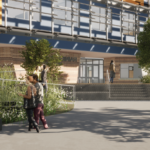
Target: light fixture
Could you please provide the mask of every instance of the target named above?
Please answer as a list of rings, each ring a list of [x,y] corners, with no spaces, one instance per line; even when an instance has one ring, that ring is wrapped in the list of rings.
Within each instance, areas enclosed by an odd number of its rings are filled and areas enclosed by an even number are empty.
[[[139,11],[143,11],[145,9],[140,8]]]
[[[129,5],[123,5],[123,7],[128,8],[132,7]]]
[[[116,2],[112,2],[112,5],[116,5],[118,3]]]

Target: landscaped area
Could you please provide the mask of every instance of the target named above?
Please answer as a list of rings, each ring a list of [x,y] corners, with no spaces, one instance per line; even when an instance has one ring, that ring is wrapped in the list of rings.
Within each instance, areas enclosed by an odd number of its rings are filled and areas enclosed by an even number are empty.
[[[14,69],[13,68],[13,64],[7,64],[9,65],[4,65],[0,67],[0,79],[10,79],[8,80],[0,80],[0,118],[2,118],[2,123],[4,124],[19,121],[28,119],[27,118],[26,113],[24,108],[22,107],[23,105],[23,98],[19,96],[18,95],[19,92],[23,94],[25,94],[27,87],[26,83],[22,81],[9,81],[12,80],[16,80],[15,75]],[[67,97],[67,91],[62,89],[57,85],[53,84],[49,84],[48,87],[48,91],[46,96],[44,96],[44,115],[46,116],[61,113],[69,111],[73,109],[74,107],[74,105],[73,100],[72,102],[73,97]],[[71,100],[72,101],[68,101],[73,103],[66,104],[68,100],[65,100],[66,98]]]

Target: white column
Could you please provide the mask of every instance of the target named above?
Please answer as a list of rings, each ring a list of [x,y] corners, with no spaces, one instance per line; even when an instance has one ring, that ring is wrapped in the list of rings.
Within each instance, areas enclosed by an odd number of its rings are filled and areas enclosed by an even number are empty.
[[[54,7],[53,9],[54,5],[54,3],[55,2],[51,1],[52,5],[51,3],[51,15],[52,13],[51,18],[51,32],[54,33],[54,17],[53,19],[54,15],[53,17],[54,11]]]
[[[90,27],[89,34],[90,39],[92,36],[92,5],[91,7],[92,3],[92,0],[90,0],[90,4],[89,13],[89,23],[90,25],[89,29]]]
[[[7,27],[7,7],[5,7],[5,27]],[[5,6],[7,6],[7,0],[5,0]]]
[[[106,40],[108,40],[108,0],[107,0],[106,11],[106,18],[105,22],[106,24]],[[111,20],[112,22],[112,17]]]
[[[73,0],[71,2],[71,14],[72,12],[71,17],[72,17],[71,20],[71,34],[73,37],[74,33],[74,23],[73,20],[74,22],[74,17],[73,12],[74,14],[74,8],[73,10],[74,6]],[[78,17],[79,17],[79,16],[78,15]]]

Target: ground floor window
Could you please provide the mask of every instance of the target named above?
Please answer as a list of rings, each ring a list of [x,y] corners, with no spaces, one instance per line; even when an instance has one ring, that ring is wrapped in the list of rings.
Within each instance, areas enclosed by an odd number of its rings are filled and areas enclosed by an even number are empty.
[[[103,72],[103,59],[91,59],[81,58],[80,60],[79,75],[78,82],[81,83],[104,83]]]
[[[121,79],[126,78],[124,79],[129,78],[141,78],[142,76],[142,69],[138,67],[140,66],[137,64],[121,64],[120,67],[120,78],[123,78]]]

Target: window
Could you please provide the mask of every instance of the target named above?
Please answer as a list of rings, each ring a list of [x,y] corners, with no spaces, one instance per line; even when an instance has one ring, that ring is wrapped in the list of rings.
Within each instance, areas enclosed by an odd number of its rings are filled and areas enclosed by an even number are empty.
[[[56,2],[54,0],[54,14],[58,15],[54,17],[59,19],[54,19],[54,23],[57,24],[71,26],[71,17],[72,19],[71,12],[72,14],[71,9],[71,1],[69,0],[60,0]],[[78,15],[79,14],[77,9],[79,8],[79,7],[78,3],[73,2],[74,8],[77,8],[73,10],[75,11],[74,14],[75,15],[73,16],[75,23],[74,21],[74,26],[78,27],[79,22],[78,18],[80,17],[78,16],[74,16],[76,15]],[[65,9],[67,10],[62,10]],[[62,19],[64,20],[59,20]],[[68,20],[70,21],[67,21]]]
[[[29,10],[29,0],[20,0],[20,2],[8,0],[8,6],[15,7],[13,8],[17,8],[19,9],[8,8],[8,15],[9,17],[22,19],[29,20],[29,11],[25,11],[28,10]],[[40,13],[40,0],[37,0],[32,7],[32,9],[35,11],[39,11]],[[40,14],[35,12],[33,12],[32,15],[32,19],[36,21],[40,21]],[[25,10],[19,10],[21,9],[27,9]]]
[[[92,12],[93,10],[94,14],[92,14],[92,19],[93,17],[92,22],[93,20],[92,24],[92,28],[95,30],[106,31],[106,23],[105,25],[106,21],[106,18],[105,20],[106,14],[106,9],[104,8],[92,6]],[[109,8],[108,17],[111,18],[111,11]],[[111,27],[112,26],[108,25],[108,31],[111,32]],[[108,23],[110,24],[111,20],[112,19],[108,19]]]
[[[123,13],[123,34],[130,35],[134,36],[135,34],[135,15],[133,14],[127,13]]]

